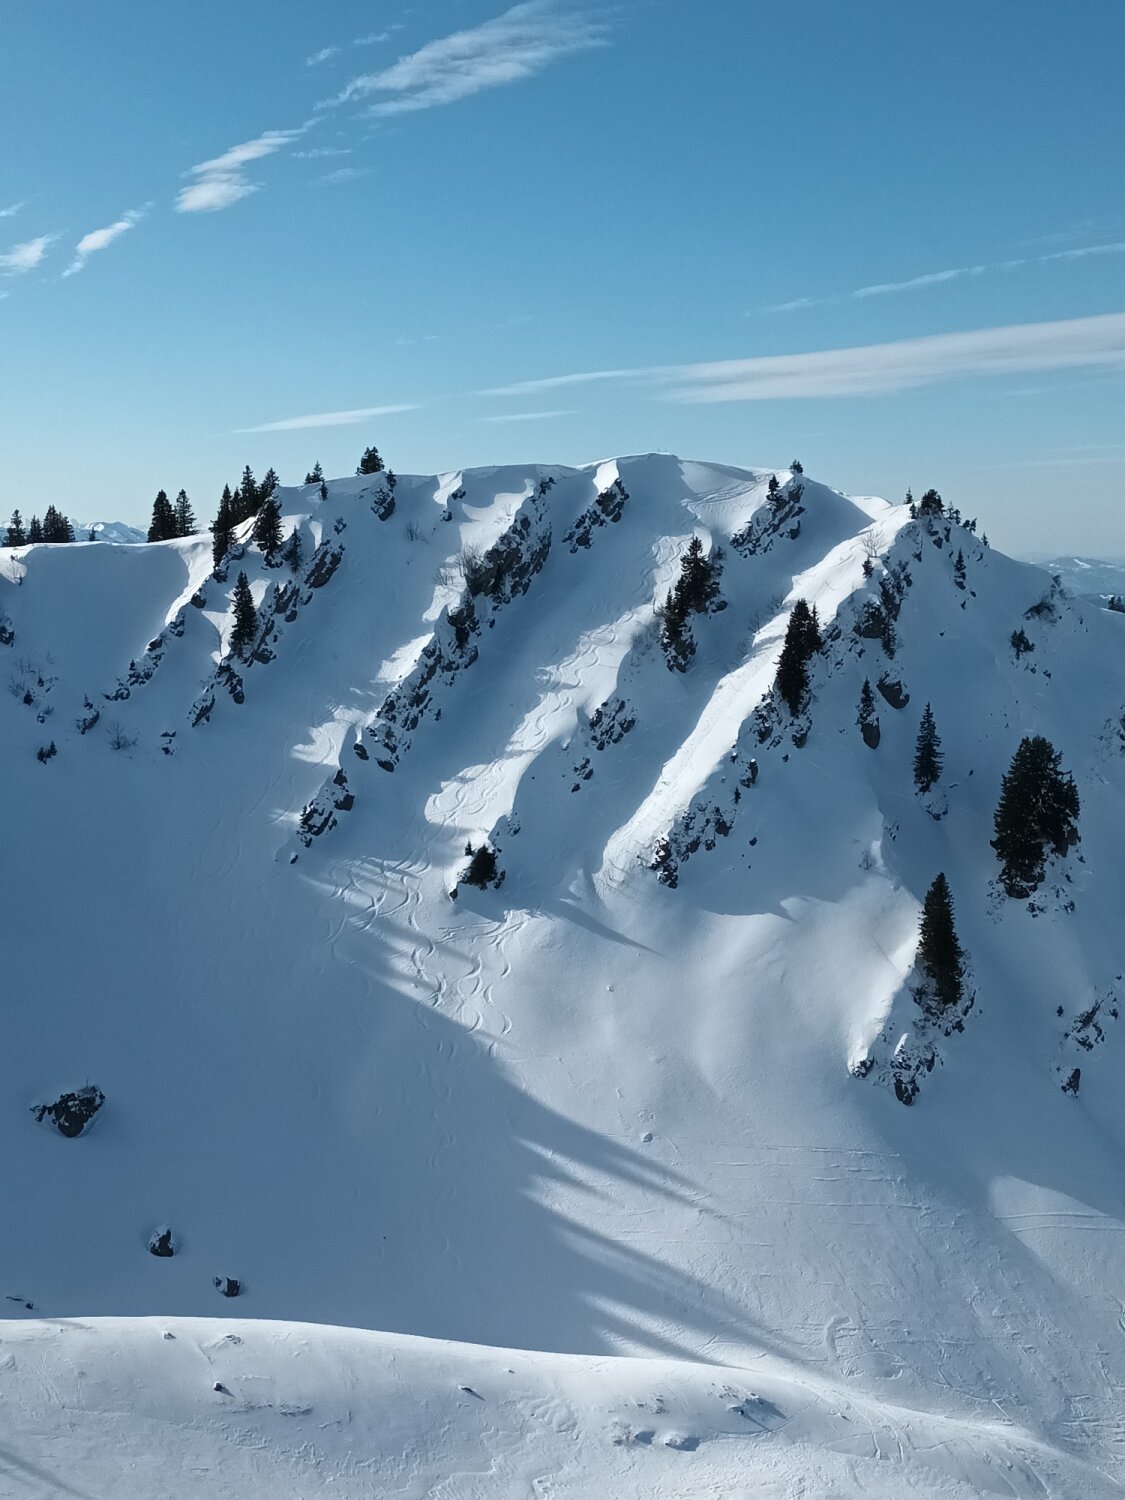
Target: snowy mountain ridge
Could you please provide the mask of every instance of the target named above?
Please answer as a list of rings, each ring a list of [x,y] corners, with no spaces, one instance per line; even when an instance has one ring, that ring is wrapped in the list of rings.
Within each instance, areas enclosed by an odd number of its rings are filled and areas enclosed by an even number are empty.
[[[0,1065],[4,1197],[14,1226],[4,1276],[14,1358],[56,1369],[78,1343],[105,1412],[124,1410],[122,1357],[146,1370],[165,1420],[206,1454],[225,1453],[233,1418],[282,1456],[261,1492],[302,1494],[327,1474],[348,1495],[413,1442],[420,1456],[392,1493],[423,1493],[479,1449],[476,1396],[503,1404],[513,1454],[448,1494],[527,1494],[537,1458],[568,1493],[778,1494],[810,1472],[842,1494],[1113,1495],[1125,1480],[1125,1341],[1116,1289],[1125,1270],[1120,1037],[1125,621],[994,550],[955,517],[844,495],[808,477],[646,455],[574,469],[543,465],[344,480],[279,492],[284,532],[302,539],[295,570],[261,554],[244,526],[217,576],[207,534],[162,544],[13,548],[0,557],[0,603],[10,691],[0,697],[6,808],[9,1030]],[[1047,736],[1079,787],[1081,839],[1026,900],[1005,896],[991,839],[1002,778],[1027,735]],[[919,907],[936,873],[948,876],[972,985],[964,1013],[935,1019],[915,999]],[[416,1382],[389,1438],[364,1416],[357,1448],[324,1435],[392,1359]],[[810,660],[808,701],[791,714],[774,682],[796,600],[815,606],[824,643]],[[665,604],[695,537],[717,588],[670,652]],[[90,1084],[106,1097],[87,1131],[70,1140],[28,1112]],[[910,763],[927,703],[943,740],[944,772],[927,797],[915,792]],[[27,1465],[59,1409],[35,1404],[5,1435]],[[258,613],[252,641],[231,654],[232,596],[244,572]],[[195,1380],[174,1342],[225,1350],[219,1391]],[[544,1413],[578,1436],[579,1467],[535,1437]],[[483,890],[464,883],[471,847],[496,856]],[[114,1419],[114,1445],[144,1449],[141,1417]],[[877,734],[856,725],[863,682],[876,694]],[[676,1418],[625,1414],[620,1402],[664,1401]],[[172,1229],[173,1256],[146,1253],[159,1226]],[[228,1310],[288,1327],[205,1322]],[[314,1334],[297,1322],[382,1330]]]

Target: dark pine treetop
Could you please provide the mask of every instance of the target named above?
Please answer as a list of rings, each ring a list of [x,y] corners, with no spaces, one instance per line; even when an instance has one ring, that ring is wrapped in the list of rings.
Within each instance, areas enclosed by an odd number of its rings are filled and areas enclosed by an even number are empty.
[[[15,547],[24,545],[27,539],[27,534],[18,508],[13,513],[7,529],[5,545],[9,547]]]
[[[871,749],[877,748],[880,742],[881,732],[874,694],[869,681],[865,679],[861,689],[858,707],[857,721],[864,743]]]
[[[32,515],[28,524],[27,539],[29,544],[41,543],[44,539],[42,525],[38,516]]]
[[[213,563],[216,570],[220,567],[230,548],[234,521],[232,498],[229,486],[225,486],[221,497],[216,518],[211,527],[213,538]]]
[[[955,931],[953,905],[950,889],[944,873],[938,873],[926,894],[921,917],[919,946],[917,957],[918,966],[932,985],[937,1000],[943,1008],[956,1004],[962,999],[964,982],[964,955]]]
[[[365,449],[356,471],[357,475],[363,476],[376,474],[382,472],[384,468],[384,464],[377,450],[373,445]]]
[[[922,715],[916,743],[913,770],[916,791],[927,794],[940,778],[943,767],[943,757],[940,740],[931,707],[927,703]]]
[[[234,621],[230,638],[230,652],[235,655],[242,655],[245,650],[253,641],[257,633],[258,623],[257,613],[246,574],[240,570],[233,593]]]
[[[147,536],[147,542],[158,542],[174,538],[177,534],[175,513],[166,493],[162,488],[155,497],[150,525]]]
[[[306,473],[304,484],[308,485],[321,482],[324,476],[319,459],[314,465],[312,469]]]
[[[1009,896],[1022,897],[1031,893],[1042,879],[1047,849],[1061,857],[1079,840],[1077,821],[1080,810],[1079,796],[1071,776],[1061,770],[1061,756],[1044,736],[1035,736],[1023,738],[1005,775],[994,820],[995,837],[991,842],[1001,861],[1001,882]]]

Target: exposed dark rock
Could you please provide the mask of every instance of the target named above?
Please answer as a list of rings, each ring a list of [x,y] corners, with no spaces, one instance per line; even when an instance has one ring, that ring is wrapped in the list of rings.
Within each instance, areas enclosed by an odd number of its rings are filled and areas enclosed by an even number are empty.
[[[242,1284],[240,1280],[235,1278],[218,1276],[213,1279],[213,1285],[225,1297],[231,1298],[239,1296],[242,1291]]]
[[[910,702],[910,695],[900,680],[884,675],[877,682],[876,686],[881,695],[890,706],[896,709],[903,709]]]
[[[80,1090],[63,1094],[54,1103],[32,1106],[32,1112],[40,1124],[48,1118],[64,1137],[75,1138],[82,1134],[105,1103],[105,1095],[98,1087],[87,1085]]]
[[[1073,1096],[1077,1096],[1079,1092],[1081,1076],[1081,1068],[1074,1067],[1061,1087],[1063,1092]]]
[[[167,1226],[160,1226],[153,1233],[149,1240],[148,1247],[150,1254],[159,1258],[170,1258],[175,1255],[176,1249],[171,1228]]]

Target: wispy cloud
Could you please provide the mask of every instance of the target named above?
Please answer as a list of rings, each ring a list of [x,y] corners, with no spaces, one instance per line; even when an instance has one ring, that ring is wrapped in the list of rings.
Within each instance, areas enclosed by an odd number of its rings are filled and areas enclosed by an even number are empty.
[[[1040,262],[1063,261],[1072,261],[1095,257],[1125,253],[1125,240],[1107,243],[1097,244],[1055,252],[1037,258]]]
[[[82,237],[76,248],[74,261],[63,274],[64,278],[71,276],[83,270],[90,256],[108,247],[142,220],[147,212],[149,204],[139,209],[126,211],[121,218],[109,226],[91,232]]]
[[[577,414],[574,410],[565,409],[522,412],[480,417],[476,420],[485,423],[496,424],[543,420],[566,417]]]
[[[859,288],[852,292],[853,297],[859,299],[913,290],[949,282],[967,277],[974,277],[983,274],[988,268],[984,263],[972,266],[952,268],[924,274],[902,281],[870,285]]]
[[[373,99],[369,112],[376,116],[391,116],[450,104],[482,91],[532,77],[558,59],[606,44],[607,29],[604,23],[560,8],[551,0],[526,0],[478,27],[433,41],[384,70],[354,78],[330,105]]]
[[[339,45],[331,45],[323,48],[306,58],[306,66],[311,67],[317,66],[340,54],[342,50]]]
[[[293,152],[294,159],[311,160],[347,156],[353,154],[353,147],[335,147],[327,146],[314,148]]]
[[[395,23],[383,31],[372,33],[353,39],[352,46],[357,47],[367,46],[381,43],[390,39],[393,33],[402,29],[402,23]]]
[[[597,371],[530,381],[481,394],[513,396],[599,381],[635,381],[654,385],[666,399],[695,403],[852,397],[919,388],[956,379],[1023,372],[1125,366],[1125,313],[929,336],[878,345],[697,364]]]
[[[34,239],[15,245],[7,252],[0,254],[0,275],[20,275],[31,271],[40,265],[57,236],[53,235],[43,235]]]
[[[370,169],[366,167],[344,166],[327,173],[317,179],[322,183],[332,185],[339,185],[354,181],[368,175]]]
[[[1006,272],[1028,266],[1081,261],[1090,258],[1125,254],[1125,241],[1113,241],[994,262],[954,267],[913,276],[906,279],[863,286],[846,294],[852,300],[915,291],[1000,271]],[[787,313],[817,306],[837,304],[842,299],[838,296],[816,298],[805,296],[756,310],[760,313]]]
[[[224,209],[257,191],[259,186],[248,179],[245,169],[251,163],[274,154],[302,136],[308,128],[307,124],[296,129],[267,131],[253,140],[230,148],[220,156],[192,167],[183,176],[196,179],[180,191],[175,206],[178,212],[210,212]]]
[[[0,210],[0,219],[15,217],[21,212],[25,205],[22,201],[8,206]]]
[[[299,416],[235,430],[236,435],[291,431],[354,425],[359,424],[371,418],[421,410],[422,406],[414,404],[389,405]]]

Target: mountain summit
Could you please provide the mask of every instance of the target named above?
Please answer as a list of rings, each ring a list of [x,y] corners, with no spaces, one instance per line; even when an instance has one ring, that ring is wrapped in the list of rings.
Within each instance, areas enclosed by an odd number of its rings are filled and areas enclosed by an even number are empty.
[[[1125,1479],[1122,1435],[1125,1113],[1121,1088],[1125,799],[1125,620],[998,552],[933,492],[913,507],[843,494],[796,470],[750,470],[647,454],[574,468],[532,465],[415,476],[370,475],[277,492],[284,546],[258,545],[246,521],[216,572],[209,535],[147,545],[12,548],[0,560],[7,1010],[2,1069],[4,1269],[16,1369],[82,1359],[95,1409],[117,1411],[134,1378],[150,1392],[134,1421],[165,1421],[204,1451],[186,1347],[208,1349],[207,1401],[234,1404],[308,1487],[361,1494],[359,1461],[428,1440],[416,1492],[468,1464],[486,1417],[524,1444],[536,1423],[580,1436],[588,1494],[782,1493],[801,1473],[842,1495],[1111,1495]],[[351,1447],[334,1428],[394,1358],[404,1372],[389,1438],[362,1412]],[[1038,878],[1013,878],[997,813],[1010,776]],[[288,1326],[203,1323],[228,1311]],[[1078,809],[1059,835],[1044,798]],[[142,1438],[115,1417],[114,1455]]]

